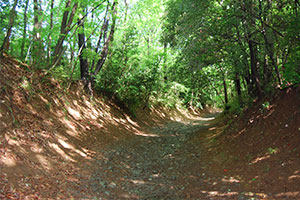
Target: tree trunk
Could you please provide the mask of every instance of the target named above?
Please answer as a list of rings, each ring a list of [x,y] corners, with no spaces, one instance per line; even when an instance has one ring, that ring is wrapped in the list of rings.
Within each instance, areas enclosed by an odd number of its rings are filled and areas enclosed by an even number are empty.
[[[96,48],[95,49],[95,53],[97,54],[99,50],[101,43],[101,42],[103,38],[103,43],[105,43],[105,41],[107,33],[109,22],[108,18],[107,20],[107,16],[109,9],[109,5],[108,3],[105,14],[103,21],[102,28],[101,26],[100,34],[98,39]],[[95,64],[95,59],[93,59],[92,63],[91,70],[94,70]]]
[[[265,53],[264,57],[263,70],[263,86],[264,88],[268,87],[268,85],[270,82],[271,76],[272,74],[270,69],[267,55]]]
[[[25,55],[24,56],[25,48],[26,37],[27,31],[27,25],[28,19],[27,15],[29,0],[26,0],[24,11],[23,20],[24,27],[23,30],[23,35],[21,47],[21,53],[20,53],[22,61],[24,59]]]
[[[248,42],[250,53],[250,57],[251,75],[251,80],[254,84],[255,85],[255,89],[254,94],[260,99],[262,96],[262,89],[261,89],[259,77],[258,70],[259,63],[257,59],[257,48],[253,41],[251,40],[248,41]]]
[[[112,20],[113,20],[109,36],[103,47],[102,51],[100,55],[100,58],[97,63],[96,68],[93,74],[94,75],[95,75],[100,71],[104,64],[106,60],[107,54],[108,56],[109,46],[112,41],[113,43],[114,30],[115,32],[116,19],[117,15],[116,17],[117,12],[116,10],[117,4],[116,0],[113,4],[112,8],[113,12]]]
[[[89,77],[88,61],[86,57],[83,56],[83,53],[86,48],[85,42],[84,25],[84,21],[82,20],[81,19],[78,23],[78,25],[82,28],[80,33],[78,33],[78,39],[79,55],[80,65],[81,79],[84,83],[86,85],[88,81]]]
[[[267,34],[267,30],[265,26],[265,23],[262,16],[262,2],[263,1],[259,0],[259,8],[260,10],[259,17],[261,24],[262,30],[261,32],[263,36],[265,44],[265,47],[270,58],[273,66],[274,66],[276,75],[278,80],[278,84],[281,86],[282,85],[282,81],[280,76],[280,72],[279,71],[277,62],[275,61],[274,50],[274,46],[272,42],[270,42]]]
[[[241,86],[239,73],[238,73],[236,69],[234,80],[235,84],[235,86],[236,90],[239,103],[240,106],[242,106]]]
[[[49,29],[50,29],[48,37],[48,43],[47,41],[48,46],[47,47],[47,58],[48,64],[50,64],[49,61],[50,63],[51,51],[51,42],[52,38],[51,34],[52,36],[53,22],[53,14],[54,4],[54,0],[51,0],[50,11],[50,25]]]
[[[224,95],[225,106],[227,109],[228,101],[228,95],[227,86],[225,78],[225,75],[223,78]]]
[[[258,58],[257,56],[258,52],[257,49],[257,45],[254,40],[254,35],[256,28],[255,18],[255,14],[253,10],[253,4],[254,4],[253,0],[244,0],[241,5],[243,7],[241,8],[244,12],[244,22],[243,22],[246,32],[245,37],[246,35],[246,40],[248,45],[250,57],[250,68],[251,72],[250,77],[252,84],[255,86],[251,92],[252,93],[253,93],[255,97],[261,98],[262,96],[262,91],[260,83],[258,70],[259,64]]]
[[[2,45],[0,51],[0,52],[4,51],[8,51],[10,42],[10,38],[12,30],[12,28],[14,24],[16,11],[15,11],[18,1],[19,0],[14,0],[14,3],[12,8],[10,12],[9,24],[9,28],[8,29]]]
[[[253,96],[253,91],[254,85],[253,87],[253,82],[251,82],[250,77],[249,67],[249,63],[247,59],[248,55],[246,47],[243,44],[242,35],[241,35],[238,27],[235,27],[236,29],[237,34],[238,38],[238,43],[243,53],[243,58],[242,62],[244,67],[243,71],[244,83],[246,80],[245,88],[247,88],[247,91],[248,95]]]
[[[41,6],[41,2],[37,0],[34,0],[34,24],[33,33],[34,33],[33,37],[32,56],[33,60],[33,64],[35,64],[40,63],[40,62],[43,58],[44,54],[43,52],[43,48],[41,38],[41,32],[42,23],[39,19],[39,16],[43,15],[40,7]]]
[[[71,13],[70,13],[69,9],[71,5],[71,0],[67,0],[65,7],[65,11],[64,11],[62,20],[61,24],[59,40],[58,38],[54,51],[53,55],[53,59],[52,64],[58,63],[60,58],[61,58],[60,53],[61,55],[63,50],[62,46],[65,39],[71,28],[70,28],[73,21],[73,19],[78,7],[78,3],[75,3],[72,8]]]

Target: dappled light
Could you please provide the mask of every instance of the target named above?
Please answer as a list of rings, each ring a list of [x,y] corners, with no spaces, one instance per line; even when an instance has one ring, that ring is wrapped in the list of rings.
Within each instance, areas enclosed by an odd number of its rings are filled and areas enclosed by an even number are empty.
[[[243,199],[257,200],[290,199],[300,199],[300,76],[299,65],[300,61],[299,24],[300,5],[299,0],[278,1],[217,0],[103,0],[99,1],[69,0],[55,1],[5,0],[0,3],[0,199],[117,199],[193,199],[210,200]]]
[[[237,183],[241,182],[241,181],[233,177],[224,177],[222,180],[222,182],[229,183]]]
[[[6,155],[8,156],[1,156],[0,165],[2,162],[5,166],[10,167],[15,167],[16,166],[16,162],[14,158],[7,157],[10,155]]]
[[[270,155],[264,155],[266,156],[259,157],[254,160],[251,162],[250,163],[250,164],[254,164],[260,161],[267,159],[271,157]]]
[[[38,154],[37,153],[36,157],[38,161],[39,161],[41,165],[44,169],[45,170],[47,171],[52,169],[53,168],[52,166],[45,156]]]
[[[76,161],[70,157],[70,156],[65,153],[65,151],[64,151],[59,147],[60,146],[54,143],[49,143],[49,147],[50,147],[60,155],[63,159],[68,160],[74,162]]]
[[[236,195],[239,193],[237,192],[225,192],[225,193],[217,191],[201,191],[202,193],[207,194],[208,197],[233,197],[231,196]]]

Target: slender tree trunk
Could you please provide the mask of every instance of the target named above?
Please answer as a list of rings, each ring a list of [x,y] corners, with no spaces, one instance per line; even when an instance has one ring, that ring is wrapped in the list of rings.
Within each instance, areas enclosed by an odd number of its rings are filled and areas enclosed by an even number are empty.
[[[17,7],[18,0],[14,0],[13,6],[10,12],[9,24],[9,28],[8,29],[2,45],[0,49],[0,52],[4,51],[8,51],[10,42],[10,38],[12,30],[12,28],[14,24],[16,12],[15,9],[16,11],[16,5]]]
[[[86,85],[88,81],[89,77],[88,61],[86,57],[83,56],[83,53],[86,48],[85,40],[84,27],[84,20],[80,20],[78,23],[81,28],[81,32],[79,33],[78,34],[78,39],[79,55],[80,65],[81,79],[84,83]]]
[[[65,7],[65,11],[64,11],[62,20],[61,24],[59,40],[58,38],[56,45],[54,49],[53,58],[52,64],[58,63],[60,58],[61,58],[60,54],[62,54],[63,48],[63,43],[67,35],[71,29],[72,22],[78,7],[78,3],[75,3],[72,8],[71,13],[70,13],[69,9],[71,5],[71,0],[67,0]]]
[[[41,38],[41,31],[42,23],[39,19],[39,16],[43,15],[40,7],[41,5],[41,1],[37,0],[34,0],[34,24],[33,33],[34,33],[33,37],[32,56],[33,60],[33,64],[35,64],[40,63],[40,62],[43,58],[44,54],[43,52],[43,48]]]
[[[228,102],[228,95],[227,86],[225,78],[225,75],[223,78],[223,83],[224,93],[224,97],[225,105],[227,108]]]
[[[251,74],[251,79],[252,81],[255,85],[255,95],[259,98],[263,97],[262,96],[262,89],[261,89],[259,77],[258,70],[259,63],[257,57],[257,47],[252,40],[249,40],[248,42],[250,54],[250,58]]]
[[[47,45],[48,43],[47,50],[47,58],[48,64],[50,64],[51,50],[52,37],[53,23],[53,14],[54,4],[54,0],[51,0],[50,11],[50,25],[49,29],[50,29],[48,37],[48,40]]]
[[[246,48],[243,44],[242,35],[241,35],[238,27],[236,27],[236,30],[238,38],[238,43],[243,53],[243,58],[242,62],[244,67],[243,72],[244,81],[246,81],[245,88],[247,88],[247,91],[248,95],[253,96],[253,91],[254,85],[253,87],[253,82],[251,82],[250,74],[249,69],[249,63],[247,59],[248,55]]]
[[[21,47],[21,51],[20,56],[21,54],[21,59],[23,60],[25,56],[24,54],[25,50],[25,46],[27,31],[27,25],[28,19],[27,14],[29,2],[29,0],[26,0],[24,11],[23,20],[23,26],[24,24],[23,31],[23,35]]]
[[[99,37],[97,43],[97,45],[95,49],[95,53],[97,54],[99,50],[101,43],[101,42],[103,38],[103,43],[105,43],[107,33],[109,22],[108,18],[107,20],[107,16],[109,9],[109,3],[106,8],[105,17],[104,15],[103,23],[101,28]],[[93,59],[91,69],[91,71],[94,70],[95,64],[95,59]]]
[[[113,4],[112,8],[113,12],[112,21],[112,25],[111,27],[109,36],[103,47],[102,51],[100,55],[100,59],[98,60],[95,71],[94,71],[93,75],[95,75],[100,71],[104,64],[109,51],[109,46],[112,41],[113,43],[113,38],[115,29],[117,13],[116,6],[117,8],[117,2],[116,0]]]
[[[270,81],[272,73],[271,75],[271,73],[269,65],[268,58],[266,54],[266,52],[264,56],[263,71],[263,85],[265,89],[268,85]]]
[[[265,44],[265,47],[270,58],[273,66],[274,66],[276,75],[278,80],[278,84],[281,85],[282,85],[282,81],[280,75],[279,68],[278,70],[278,65],[275,59],[274,52],[274,46],[272,42],[270,42],[267,34],[267,30],[265,26],[265,23],[262,16],[262,11],[263,13],[262,6],[262,0],[259,0],[259,8],[260,12],[259,13],[259,17],[261,24],[262,30],[261,32],[263,36]]]
[[[248,45],[250,58],[250,67],[251,73],[250,78],[252,83],[255,87],[256,88],[252,92],[256,97],[261,98],[263,92],[261,88],[258,70],[259,66],[258,56],[257,45],[254,40],[254,30],[256,30],[255,15],[253,12],[253,4],[254,4],[253,0],[244,0],[241,4],[241,8],[244,12],[244,22],[243,22],[246,32],[245,37],[246,35],[246,40]]]
[[[235,72],[235,76],[234,78],[235,86],[236,90],[239,103],[240,107],[242,104],[242,99],[241,88],[240,77],[238,72],[236,68]]]

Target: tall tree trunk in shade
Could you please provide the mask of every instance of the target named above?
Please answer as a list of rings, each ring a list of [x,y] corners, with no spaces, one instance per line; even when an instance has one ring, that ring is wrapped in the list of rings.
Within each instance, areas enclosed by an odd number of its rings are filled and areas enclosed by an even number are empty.
[[[242,101],[241,85],[239,73],[238,73],[236,69],[234,80],[235,84],[235,88],[237,93],[239,104],[241,107],[243,102]]]
[[[54,4],[54,0],[51,0],[50,9],[50,23],[49,27],[50,25],[49,30],[50,30],[48,35],[47,48],[47,60],[48,64],[50,64],[49,61],[50,63],[51,51],[51,43],[52,39],[53,23],[53,18],[54,12],[53,14]]]
[[[255,19],[255,14],[253,10],[253,0],[244,0],[241,4],[241,9],[244,13],[244,26],[246,31],[245,35],[249,50],[250,64],[250,69],[251,73],[250,75],[251,83],[254,87],[251,92],[255,97],[261,98],[263,92],[260,84],[259,73],[258,74],[259,70],[258,71],[259,66],[258,53],[257,45],[254,40],[255,28],[256,28]]]
[[[23,34],[21,48],[21,54],[20,52],[21,59],[24,59],[25,57],[25,53],[24,55],[25,49],[25,44],[26,40],[27,28],[28,17],[27,14],[29,2],[29,0],[26,0],[24,11],[23,20]]]
[[[81,81],[82,79],[85,85],[89,78],[89,76],[88,61],[86,57],[84,57],[83,53],[86,48],[85,40],[84,27],[84,20],[80,20],[79,22],[78,20],[78,24],[81,28],[81,30],[78,34],[78,39],[79,55],[80,67],[81,77]]]
[[[9,21],[9,26],[5,37],[2,45],[0,49],[0,52],[4,51],[8,51],[9,47],[10,39],[11,34],[15,19],[16,12],[16,8],[18,1],[19,0],[14,0],[13,6],[10,12]]]
[[[250,54],[250,58],[251,74],[251,79],[253,84],[254,82],[255,88],[254,94],[259,98],[263,97],[262,96],[262,90],[260,85],[260,81],[258,71],[259,62],[257,58],[257,47],[255,43],[254,45],[254,41],[250,40],[248,42]]]
[[[262,18],[263,11],[262,4],[262,0],[259,0],[259,19],[261,23],[261,32],[263,36],[266,50],[269,56],[273,66],[274,66],[276,75],[277,77],[278,83],[281,87],[282,83],[282,81],[281,79],[279,70],[278,65],[275,59],[274,47],[274,43],[271,41],[269,39],[267,32],[267,28],[265,27],[265,23],[263,17]]]
[[[53,58],[52,64],[56,64],[58,63],[61,56],[59,55],[63,53],[63,43],[66,37],[69,32],[75,15],[78,7],[78,3],[74,3],[70,13],[71,0],[67,0],[65,7],[65,11],[64,11],[62,20],[61,24],[59,40],[58,38],[56,45],[54,49]]]
[[[117,12],[116,8],[118,3],[116,0],[113,4],[112,9],[113,14],[112,19],[112,23],[110,31],[110,33],[107,40],[104,45],[100,55],[100,59],[98,61],[96,65],[96,68],[93,74],[94,75],[95,75],[100,71],[104,64],[109,51],[109,46],[113,40],[115,29],[116,24]]]
[[[41,34],[42,22],[40,18],[39,18],[42,14],[41,5],[41,1],[39,0],[34,0],[34,18],[33,37],[32,56],[34,66],[35,64],[42,63],[44,56],[44,50],[41,39]]]

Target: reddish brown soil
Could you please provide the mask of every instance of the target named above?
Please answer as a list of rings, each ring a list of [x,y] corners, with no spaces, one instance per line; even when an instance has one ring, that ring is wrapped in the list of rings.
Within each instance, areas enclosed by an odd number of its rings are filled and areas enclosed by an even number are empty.
[[[269,106],[262,107],[263,102],[257,102],[240,116],[229,118],[220,116],[213,120],[216,115],[208,112],[200,113],[155,108],[145,111],[137,112],[137,118],[131,117],[113,103],[100,97],[96,97],[92,100],[80,92],[81,84],[74,84],[69,91],[65,92],[55,80],[38,72],[29,72],[28,67],[6,56],[0,60],[0,199],[204,199],[300,199],[300,89],[296,87],[280,91],[269,102]]]

